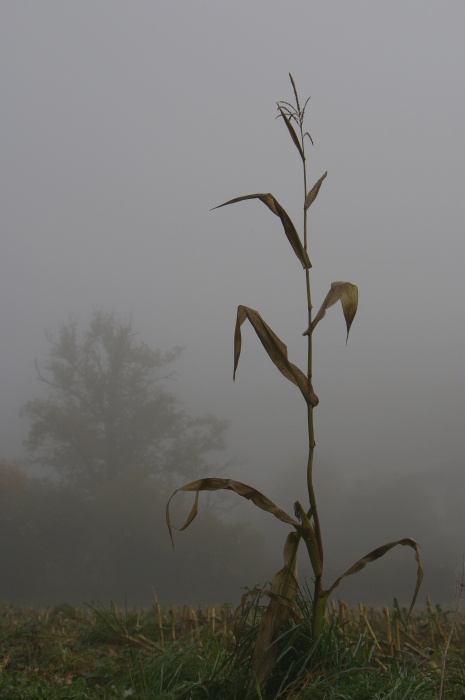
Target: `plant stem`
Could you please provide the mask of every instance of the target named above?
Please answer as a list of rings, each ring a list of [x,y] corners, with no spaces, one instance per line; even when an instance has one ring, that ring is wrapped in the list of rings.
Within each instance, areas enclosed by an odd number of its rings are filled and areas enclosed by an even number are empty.
[[[319,530],[318,518],[316,508],[316,501],[313,486],[313,453],[315,445],[313,421],[313,406],[308,402],[307,407],[308,435],[309,441],[309,453],[307,469],[307,483],[310,506],[314,514],[315,523],[315,527],[321,542],[321,534]],[[308,326],[310,329],[312,318],[312,313],[311,294],[309,269],[306,267],[306,285],[307,297],[308,319]],[[303,161],[304,197],[304,203],[307,196],[307,182],[304,138],[303,133],[303,126],[302,119],[300,119],[301,145],[304,156]],[[312,380],[312,334],[310,331],[307,336],[308,346],[308,371],[307,375],[309,384]],[[304,204],[304,249],[307,253],[307,211]]]
[[[327,597],[321,598],[322,583],[323,563],[324,555],[322,538],[315,495],[313,485],[313,462],[314,448],[310,446],[307,467],[307,481],[309,494],[310,506],[309,514],[311,512],[313,516],[314,528],[318,549],[320,564],[320,572],[314,571],[315,577],[313,603],[312,631],[315,636],[317,634],[323,621],[326,607]]]
[[[311,507],[309,512],[311,512],[313,516],[315,529],[315,533],[317,541],[321,565],[323,565],[323,546],[320,526],[315,495],[313,485],[312,473],[313,471],[313,460],[314,448],[310,448],[307,467],[307,480],[309,492],[309,498]]]
[[[308,424],[309,446],[312,449],[315,445],[313,422],[313,407],[309,404],[307,405],[308,417]],[[308,327],[310,327],[312,318],[312,311],[311,294],[309,269],[306,267],[306,283],[307,297],[308,319]],[[312,383],[312,333],[309,333],[307,337],[308,341],[308,372],[307,374],[309,383]],[[307,212],[304,207],[304,248],[307,252]],[[304,189],[304,202],[307,195],[306,161],[303,161]],[[304,148],[303,135],[302,137],[302,149]]]
[[[323,621],[326,607],[327,597],[321,597],[323,562],[323,545],[313,482],[313,461],[315,442],[313,420],[313,406],[307,403],[307,412],[309,447],[307,470],[307,483],[310,506],[309,514],[312,513],[320,563],[320,568],[318,572],[314,571],[315,575],[313,606],[312,630],[314,635],[318,633]],[[307,182],[303,124],[302,118],[300,118],[300,130],[302,151],[304,155],[303,162],[304,194],[304,203],[307,196]],[[310,277],[309,269],[306,267],[306,282],[308,317],[308,326],[310,329],[312,318],[312,311]],[[308,371],[307,375],[309,384],[312,384],[312,333],[308,332]],[[304,204],[304,249],[307,253],[307,211]]]

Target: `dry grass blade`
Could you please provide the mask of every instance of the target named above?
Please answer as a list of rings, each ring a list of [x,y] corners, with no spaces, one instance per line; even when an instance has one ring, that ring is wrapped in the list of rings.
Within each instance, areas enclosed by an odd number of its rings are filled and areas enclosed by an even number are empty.
[[[323,181],[327,176],[327,170],[322,177],[317,181],[313,187],[308,193],[306,197],[304,206],[305,210],[309,210],[308,209],[316,198],[318,194],[321,187]]]
[[[216,206],[212,210],[235,203],[251,199],[258,199],[264,203],[274,214],[280,218],[286,235],[296,255],[301,263],[303,268],[312,268],[309,257],[302,244],[299,236],[292,221],[287,213],[271,193],[258,193],[256,194],[246,195],[229,200],[220,205]]]
[[[242,341],[240,325],[248,318],[266,351],[272,361],[282,374],[299,388],[307,403],[313,406],[317,405],[319,401],[307,376],[297,367],[288,360],[286,345],[281,341],[264,321],[258,312],[251,308],[240,305],[238,308],[234,340],[234,379],[241,351],[241,345]]]
[[[291,136],[292,139],[298,150],[300,155],[301,155],[302,161],[305,161],[305,156],[303,152],[302,147],[300,143],[293,127],[290,121],[287,117],[280,105],[278,105],[278,108]]]
[[[169,515],[169,506],[172,499],[179,491],[196,492],[195,502],[184,525],[180,529],[181,531],[187,528],[197,515],[199,492],[204,491],[231,490],[240,496],[252,501],[258,507],[265,511],[270,513],[279,520],[296,528],[296,530],[302,530],[301,524],[284,511],[272,501],[259,491],[248,485],[241,482],[230,479],[220,478],[206,478],[199,479],[184,485],[173,492],[166,506],[166,521],[169,531],[172,543],[174,549],[174,543],[172,533],[172,527]]]
[[[357,286],[347,282],[338,281],[331,284],[331,288],[326,297],[320,309],[308,329],[303,334],[304,336],[312,333],[314,329],[319,322],[326,314],[326,310],[341,300],[344,316],[347,328],[347,334],[346,343],[348,338],[350,328],[356,313],[358,305],[358,290]]]
[[[296,557],[299,540],[297,533],[292,532],[287,537],[284,549],[284,566],[275,576],[271,584],[271,592],[272,596],[269,604],[261,619],[256,639],[252,661],[251,677],[248,692],[254,687],[256,681],[261,684],[273,667],[276,658],[277,648],[275,642],[281,628],[288,618],[297,594],[298,582]]]
[[[415,559],[417,563],[417,581],[409,611],[409,615],[414,606],[423,577],[423,571],[419,551],[419,546],[417,542],[410,538],[404,538],[400,540],[386,544],[374,550],[359,560],[338,578],[328,590],[323,592],[322,595],[328,596],[339,584],[343,578],[354,574],[358,572],[368,564],[382,557],[393,548],[398,545],[411,547],[415,552]]]

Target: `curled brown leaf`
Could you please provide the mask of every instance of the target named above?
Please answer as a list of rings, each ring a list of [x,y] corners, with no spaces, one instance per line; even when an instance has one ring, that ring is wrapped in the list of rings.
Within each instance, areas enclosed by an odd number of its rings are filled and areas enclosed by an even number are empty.
[[[264,203],[274,214],[280,218],[287,238],[291,246],[302,265],[303,269],[312,267],[309,257],[301,242],[300,238],[294,225],[288,214],[271,193],[258,193],[235,198],[213,208],[212,210],[235,203],[251,199],[258,199]]]
[[[314,329],[319,322],[326,314],[326,310],[341,300],[343,311],[347,329],[347,342],[350,328],[356,313],[358,305],[358,290],[357,286],[347,282],[338,281],[331,284],[331,288],[317,314],[309,327],[303,334],[304,336],[312,333]]]
[[[257,311],[249,307],[240,305],[238,308],[234,340],[234,379],[235,377],[241,350],[242,337],[240,328],[243,322],[248,318],[266,351],[272,361],[282,374],[299,388],[307,403],[315,407],[319,401],[307,376],[296,366],[288,360],[286,345],[282,342],[265,322]]]
[[[308,193],[306,197],[305,202],[304,209],[307,210],[311,205],[316,198],[318,194],[321,187],[323,181],[327,176],[327,170],[322,177],[317,181],[313,187]]]
[[[368,564],[382,557],[393,548],[398,545],[411,547],[415,552],[415,559],[417,563],[417,578],[416,585],[409,611],[409,615],[414,606],[423,577],[423,570],[419,550],[419,546],[417,542],[410,538],[403,538],[403,539],[386,544],[372,551],[359,560],[340,576],[327,591],[322,591],[322,596],[327,596],[338,586],[342,579],[358,572]]]
[[[195,501],[186,521],[180,529],[181,531],[187,528],[197,515],[198,509],[198,501],[200,491],[206,491],[229,490],[233,491],[240,496],[252,501],[258,507],[271,514],[282,522],[293,526],[298,530],[302,529],[301,524],[284,511],[272,501],[259,491],[252,487],[241,482],[230,479],[222,478],[206,478],[199,479],[184,485],[173,492],[166,506],[166,521],[169,531],[172,543],[174,548],[174,543],[172,533],[172,527],[169,515],[169,509],[170,503],[173,498],[179,491],[194,492],[196,493]]]

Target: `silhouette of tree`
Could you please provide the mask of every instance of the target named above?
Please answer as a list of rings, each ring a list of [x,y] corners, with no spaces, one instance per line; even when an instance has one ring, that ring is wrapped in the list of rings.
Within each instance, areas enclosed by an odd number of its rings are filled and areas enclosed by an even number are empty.
[[[196,418],[189,416],[177,400],[163,385],[170,373],[159,374],[178,357],[182,349],[178,346],[165,353],[153,350],[143,342],[136,342],[131,321],[120,321],[113,313],[93,313],[89,327],[83,334],[79,334],[76,322],[72,321],[61,327],[57,338],[47,334],[51,347],[48,361],[41,365],[35,360],[39,378],[48,389],[48,396],[27,402],[20,412],[31,420],[30,433],[25,443],[35,462],[51,468],[63,481],[87,492],[112,481],[123,471],[133,468],[142,469],[164,489],[171,488],[180,474],[183,478],[212,471],[207,460],[209,453],[224,449],[227,422],[210,415]]]

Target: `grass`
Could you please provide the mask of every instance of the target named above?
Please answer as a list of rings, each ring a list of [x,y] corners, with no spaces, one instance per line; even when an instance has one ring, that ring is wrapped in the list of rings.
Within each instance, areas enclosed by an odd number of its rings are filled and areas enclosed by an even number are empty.
[[[249,683],[252,656],[258,623],[265,608],[257,598],[235,617],[229,606],[193,611],[191,607],[161,609],[156,605],[147,610],[121,610],[94,605],[83,608],[62,605],[50,610],[25,609],[4,605],[0,607],[0,699],[53,698],[168,700],[211,698],[229,700],[244,700]],[[386,627],[386,610],[360,608],[352,611],[341,601],[328,615],[325,629],[317,638],[312,634],[311,601],[308,591],[299,592],[293,615],[280,631],[276,663],[255,698],[307,700],[351,699],[436,700],[439,692],[444,643],[450,632],[454,612],[431,606],[406,621],[404,613],[396,604],[388,610],[389,623]],[[448,651],[442,696],[444,700],[465,700],[465,615],[461,612],[455,621]]]

